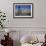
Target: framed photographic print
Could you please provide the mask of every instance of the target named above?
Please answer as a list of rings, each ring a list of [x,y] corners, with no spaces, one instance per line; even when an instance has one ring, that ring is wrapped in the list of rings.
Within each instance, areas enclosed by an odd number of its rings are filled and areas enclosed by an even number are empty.
[[[13,3],[13,17],[32,17],[32,9],[33,11],[32,3]]]

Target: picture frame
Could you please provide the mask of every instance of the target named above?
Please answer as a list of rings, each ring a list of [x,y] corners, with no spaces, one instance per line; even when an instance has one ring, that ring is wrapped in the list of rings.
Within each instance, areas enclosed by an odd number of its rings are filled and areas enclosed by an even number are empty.
[[[33,15],[32,10],[33,12],[33,4],[31,3],[13,3],[13,15],[14,19],[16,17],[32,17]]]

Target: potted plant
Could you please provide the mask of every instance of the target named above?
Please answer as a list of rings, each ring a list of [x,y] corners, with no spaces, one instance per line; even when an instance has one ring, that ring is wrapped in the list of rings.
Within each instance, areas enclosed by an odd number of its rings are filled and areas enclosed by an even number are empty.
[[[3,28],[4,27],[4,23],[6,19],[6,16],[4,12],[0,11],[0,27]]]

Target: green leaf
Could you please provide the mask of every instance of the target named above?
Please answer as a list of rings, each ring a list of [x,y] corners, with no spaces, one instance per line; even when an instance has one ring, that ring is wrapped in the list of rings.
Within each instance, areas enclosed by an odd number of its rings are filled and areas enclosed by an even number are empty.
[[[5,18],[4,20],[6,20]]]
[[[3,25],[0,26],[3,28]]]
[[[1,15],[0,15],[1,18],[3,16]]]
[[[1,17],[1,16],[0,15],[0,17]]]
[[[0,22],[1,24],[1,20]]]
[[[1,14],[1,16],[2,16],[2,15]]]
[[[0,24],[1,26],[1,22]]]
[[[4,14],[5,16],[5,13]]]
[[[3,20],[2,18],[1,20]]]
[[[0,22],[0,24],[1,24],[1,23]]]
[[[0,19],[4,21],[5,20],[7,19]]]
[[[1,24],[0,23],[0,25],[1,25]]]
[[[2,13],[1,11],[0,13]]]
[[[4,16],[2,17],[7,17],[5,16]]]

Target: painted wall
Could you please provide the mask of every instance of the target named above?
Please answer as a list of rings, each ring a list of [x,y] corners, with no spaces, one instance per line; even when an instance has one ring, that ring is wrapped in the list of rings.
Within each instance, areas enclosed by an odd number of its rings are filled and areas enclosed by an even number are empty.
[[[8,20],[5,25],[7,27],[46,27],[46,7],[45,3],[46,5],[46,0],[0,0],[0,10],[1,10],[6,13],[7,19]],[[33,3],[33,18],[13,18],[13,3]]]
[[[22,35],[29,33],[30,35],[31,31],[38,31],[39,32],[39,31],[46,31],[46,5],[45,5],[46,4],[46,0],[0,0],[0,10],[6,13],[7,19],[5,23],[5,27],[8,27],[8,30],[10,28],[13,31],[14,30],[14,31],[20,31],[20,38]],[[13,18],[13,3],[33,3],[33,18]],[[17,46],[20,45],[20,43],[16,43]],[[16,34],[16,36],[18,38],[19,35]],[[46,32],[43,32],[46,33]],[[0,34],[1,34],[1,33]],[[18,39],[17,39],[18,40]],[[18,42],[18,41],[17,41]],[[14,46],[15,46],[15,45]]]

